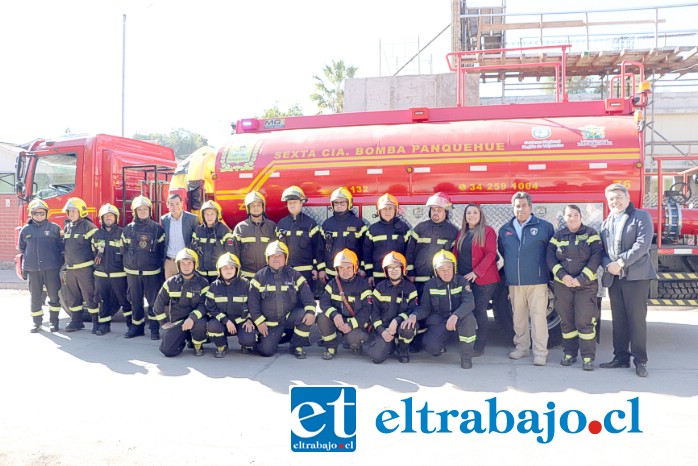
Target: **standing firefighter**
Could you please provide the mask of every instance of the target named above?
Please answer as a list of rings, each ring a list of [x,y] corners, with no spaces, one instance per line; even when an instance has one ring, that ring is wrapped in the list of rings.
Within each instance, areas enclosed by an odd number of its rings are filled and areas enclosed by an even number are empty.
[[[206,325],[207,335],[217,347],[215,357],[220,358],[224,357],[228,350],[228,336],[237,336],[243,353],[250,353],[256,339],[256,333],[252,322],[249,317],[248,303],[249,281],[239,276],[240,262],[236,256],[226,251],[217,261],[219,276],[210,286],[206,296],[206,307],[209,319]]]
[[[234,242],[233,253],[241,260],[241,275],[246,278],[251,278],[266,265],[265,252],[267,245],[274,240],[276,224],[265,215],[266,202],[265,198],[260,192],[252,191],[246,195],[244,202],[248,217],[236,225],[233,232]]]
[[[281,200],[286,203],[289,213],[286,217],[282,218],[277,225],[276,234],[279,240],[287,245],[289,252],[289,265],[302,274],[312,289],[313,280],[317,280],[317,253],[319,234],[319,228],[315,220],[302,212],[302,207],[308,199],[301,188],[297,186],[292,186],[283,191]]]
[[[127,275],[128,293],[133,312],[132,317],[132,325],[123,337],[130,338],[144,335],[145,321],[144,297],[152,308],[162,283],[162,269],[165,253],[165,235],[163,227],[150,218],[152,207],[151,201],[146,197],[141,195],[134,199],[132,205],[134,220],[124,228],[122,236],[122,251],[124,263],[124,269]],[[158,321],[150,320],[151,339],[156,340],[160,338]]]
[[[92,333],[96,333],[98,329],[98,316],[99,308],[95,300],[94,267],[94,254],[92,248],[92,236],[99,230],[87,217],[88,213],[86,204],[81,198],[73,197],[68,200],[62,211],[67,214],[69,221],[66,226],[64,236],[66,269],[64,290],[66,303],[71,313],[71,321],[66,328],[66,332],[71,332],[83,329],[83,305],[87,307],[88,311],[92,318]]]
[[[306,354],[302,347],[309,346],[310,329],[315,321],[315,304],[314,297],[304,277],[298,272],[286,264],[288,256],[288,249],[285,244],[275,241],[267,246],[265,253],[269,265],[256,273],[250,284],[249,303],[250,316],[259,331],[257,350],[263,356],[272,356],[278,351],[278,345],[290,340],[290,352],[298,359],[305,359]]]
[[[373,291],[373,298],[371,320],[374,332],[372,336],[368,351],[368,355],[374,363],[383,363],[394,350],[396,342],[398,349],[398,358],[401,363],[409,363],[408,347],[414,336],[414,329],[402,329],[401,325],[415,309],[418,304],[418,294],[413,283],[405,279],[406,271],[406,260],[402,254],[395,252],[389,252],[383,260],[382,267],[388,279],[379,283]]]
[[[116,207],[110,204],[104,204],[99,211],[99,215],[101,226],[99,230],[93,235],[92,240],[93,249],[96,253],[95,260],[95,286],[99,303],[99,326],[96,332],[97,335],[104,335],[110,332],[110,324],[113,314],[121,307],[128,327],[131,328],[131,305],[127,298],[127,280],[123,265],[123,256],[121,251],[123,229],[118,225],[119,211]]]
[[[387,193],[378,199],[376,205],[380,220],[369,227],[363,242],[363,250],[364,268],[369,276],[369,283],[373,286],[386,278],[381,266],[383,258],[392,250],[404,255],[406,251],[408,241],[410,237],[410,227],[397,216],[399,205],[397,198]]]
[[[336,273],[332,268],[327,268],[327,264],[332,264],[337,253],[346,248],[352,250],[361,260],[363,236],[367,228],[364,224],[353,212],[352,196],[347,188],[341,187],[332,192],[330,199],[333,215],[323,222],[320,232],[317,257],[319,262],[318,266],[319,276],[322,281],[326,283],[327,275],[334,277]],[[366,272],[358,272],[364,276]]]
[[[153,309],[155,322],[160,322],[164,331],[159,349],[166,357],[173,357],[181,354],[186,344],[186,340],[189,336],[194,346],[194,354],[202,357],[204,353],[202,345],[206,340],[206,310],[205,301],[209,286],[209,282],[195,271],[198,260],[196,252],[190,249],[186,248],[178,252],[175,262],[178,269],[178,273],[166,281],[160,290],[154,303]]]
[[[59,271],[63,263],[63,232],[59,225],[47,220],[49,208],[43,200],[35,199],[30,202],[28,207],[29,219],[27,224],[23,226],[19,234],[18,249],[22,256],[22,272],[27,276],[31,300],[30,309],[33,322],[31,333],[36,333],[40,330],[43,319],[43,289],[45,285],[48,294],[50,319],[49,328],[51,332],[59,331],[59,313],[61,309],[58,293],[61,287]]]
[[[201,208],[203,223],[196,228],[192,235],[191,248],[197,252],[199,259],[197,271],[211,282],[220,274],[217,268],[217,261],[220,256],[226,252],[232,251],[233,247],[233,236],[230,230],[222,220],[222,210],[219,204],[215,201],[209,200],[204,203]]]
[[[370,318],[372,299],[372,291],[365,279],[357,275],[358,267],[358,257],[351,251],[345,248],[335,256],[334,267],[338,275],[328,282],[320,299],[320,313],[317,318],[317,324],[326,348],[323,359],[330,360],[335,357],[338,346],[337,331],[342,332],[345,342],[354,352],[361,353],[362,345],[369,337],[365,329]]]
[[[460,344],[461,368],[469,370],[472,366],[473,348],[476,337],[476,321],[473,311],[475,307],[474,298],[469,286],[469,282],[462,276],[455,274],[457,261],[455,255],[449,251],[438,251],[433,259],[433,268],[436,275],[425,284],[419,307],[412,313],[407,321],[402,324],[403,328],[415,329],[418,324],[426,328],[423,338],[423,346],[426,351],[434,356],[438,356],[445,351],[445,344],[450,332],[457,332]]]

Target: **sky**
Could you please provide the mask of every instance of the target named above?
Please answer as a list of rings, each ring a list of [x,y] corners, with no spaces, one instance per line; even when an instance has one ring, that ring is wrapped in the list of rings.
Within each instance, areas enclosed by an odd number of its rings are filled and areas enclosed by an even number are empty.
[[[359,68],[356,77],[388,76],[413,53],[451,23],[451,0],[256,0],[252,1],[176,0],[27,0],[1,2],[0,14],[0,142],[23,143],[39,137],[54,137],[65,132],[121,134],[123,18],[126,14],[125,135],[156,132],[165,133],[179,127],[202,134],[213,146],[224,144],[230,133],[230,122],[259,115],[276,104],[284,111],[298,102],[306,115],[318,113],[308,96],[313,92],[313,75],[320,74],[324,65],[340,59]],[[656,5],[660,0],[588,0],[582,5],[573,1],[508,0],[507,12],[540,12]],[[448,72],[445,58],[451,43],[449,28],[423,53],[420,72]],[[500,1],[469,1],[467,6],[500,5]],[[415,65],[406,72],[417,72]]]

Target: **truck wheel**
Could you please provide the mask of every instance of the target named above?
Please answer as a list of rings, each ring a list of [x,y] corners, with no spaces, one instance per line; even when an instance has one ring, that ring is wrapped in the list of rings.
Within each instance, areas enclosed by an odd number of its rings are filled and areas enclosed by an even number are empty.
[[[664,280],[658,282],[658,297],[665,299],[698,299],[698,282],[687,280]]]

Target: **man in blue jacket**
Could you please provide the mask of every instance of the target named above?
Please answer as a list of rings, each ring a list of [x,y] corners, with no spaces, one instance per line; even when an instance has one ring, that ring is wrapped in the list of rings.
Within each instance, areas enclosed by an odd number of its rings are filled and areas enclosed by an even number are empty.
[[[509,295],[513,312],[514,342],[517,348],[508,355],[512,359],[520,359],[530,354],[531,337],[533,341],[534,365],[541,366],[546,365],[548,352],[547,348],[548,334],[546,314],[548,305],[548,284],[550,280],[550,272],[546,264],[547,245],[554,232],[554,228],[549,222],[532,215],[532,200],[530,194],[523,192],[516,192],[512,198],[514,218],[499,229],[498,248],[504,259],[505,284],[509,286]],[[529,314],[531,323],[529,332]]]
[[[162,216],[160,220],[165,233],[165,261],[164,266],[165,276],[165,280],[179,273],[175,261],[175,257],[180,250],[190,247],[193,233],[200,223],[198,216],[183,210],[183,202],[181,197],[178,193],[173,193],[168,196],[167,205],[169,213]]]

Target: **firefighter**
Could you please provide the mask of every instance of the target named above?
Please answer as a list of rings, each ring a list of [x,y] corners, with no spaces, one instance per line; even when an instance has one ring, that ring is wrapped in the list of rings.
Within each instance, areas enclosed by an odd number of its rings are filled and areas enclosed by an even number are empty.
[[[410,238],[406,251],[406,257],[408,265],[408,277],[415,284],[420,295],[425,282],[433,276],[432,259],[439,250],[452,250],[459,230],[448,220],[449,212],[453,207],[449,197],[444,192],[439,192],[428,198],[426,204],[429,208],[429,219],[419,223],[414,229]]]
[[[405,258],[402,254],[395,252],[390,252],[383,258],[382,267],[387,279],[379,283],[373,291],[371,322],[373,332],[367,353],[374,363],[383,363],[394,350],[397,343],[399,363],[409,363],[408,347],[415,334],[414,329],[405,329],[400,326],[415,309],[418,304],[418,294],[413,283],[406,279],[407,267]]]
[[[318,278],[316,253],[317,253],[319,234],[319,227],[313,218],[303,213],[302,208],[307,201],[307,197],[299,186],[291,186],[283,191],[281,200],[286,203],[289,214],[278,222],[276,229],[277,239],[286,244],[289,250],[289,265],[302,274],[312,289],[312,282]]]
[[[474,343],[476,339],[476,321],[473,311],[475,307],[474,298],[467,280],[462,276],[456,274],[457,259],[451,251],[440,251],[435,254],[432,263],[435,275],[426,282],[420,301],[420,305],[400,327],[407,329],[416,329],[418,325],[426,329],[422,343],[425,350],[434,356],[438,356],[445,351],[445,343],[451,332],[457,331],[460,343],[461,368],[466,369],[472,368],[472,360],[474,352]]]
[[[112,317],[118,310],[117,305],[121,307],[128,328],[131,328],[131,305],[127,298],[127,280],[123,265],[123,257],[121,249],[123,228],[118,225],[119,211],[115,206],[108,203],[101,207],[98,213],[101,227],[92,237],[92,244],[95,255],[95,286],[99,303],[99,311],[97,335],[104,335],[110,332],[110,324]]]
[[[234,242],[232,232],[223,221],[222,216],[222,210],[219,204],[215,201],[209,200],[202,205],[201,210],[203,221],[194,231],[192,235],[191,248],[197,252],[199,258],[197,271],[211,282],[215,280],[219,273],[217,269],[217,260],[223,253],[232,251]]]
[[[315,321],[315,304],[314,297],[305,279],[300,273],[286,264],[289,253],[286,245],[278,241],[272,241],[264,251],[269,265],[255,274],[250,283],[249,308],[250,316],[258,331],[258,340],[256,348],[260,355],[267,357],[274,355],[278,349],[278,345],[290,340],[290,352],[298,359],[306,359],[306,354],[302,347],[309,346],[310,329]]]
[[[98,328],[98,316],[99,308],[95,299],[94,268],[94,256],[92,248],[92,236],[99,230],[87,217],[88,213],[86,203],[80,198],[74,197],[67,200],[63,210],[68,218],[64,238],[64,251],[66,266],[64,296],[67,306],[71,313],[71,321],[66,327],[66,332],[78,331],[84,328],[83,317],[83,306],[86,306],[92,320],[92,334],[96,333]]]
[[[260,192],[252,191],[246,195],[244,202],[248,217],[236,225],[233,232],[234,244],[232,252],[241,259],[241,275],[246,278],[251,278],[266,265],[265,252],[267,245],[275,239],[276,224],[267,217],[265,212],[266,206],[266,199]]]
[[[366,280],[357,274],[358,270],[358,259],[355,253],[348,249],[344,249],[335,256],[333,265],[337,273],[334,279],[328,282],[320,299],[320,312],[317,317],[317,325],[324,342],[325,351],[322,359],[329,360],[334,358],[338,349],[337,330],[344,335],[344,340],[355,353],[360,353],[364,342],[368,340],[368,334],[365,330],[371,313],[372,291]]]
[[[596,273],[603,256],[603,248],[599,234],[592,228],[583,224],[580,207],[571,204],[565,207],[563,214],[566,226],[556,232],[547,245],[547,264],[554,276],[553,286],[555,298],[554,304],[561,321],[563,357],[560,363],[564,366],[570,366],[576,362],[578,353],[581,353],[583,370],[592,371],[594,367],[596,344],[596,330],[600,315],[597,300],[598,282]]]
[[[146,299],[150,308],[152,308],[163,281],[162,267],[165,255],[165,233],[163,227],[151,219],[152,203],[147,197],[140,195],[133,200],[132,205],[134,220],[125,227],[122,236],[122,252],[124,264],[124,270],[127,275],[128,295],[132,308],[132,325],[124,336],[128,339],[144,335],[146,317],[143,300]],[[149,325],[151,340],[160,340],[159,326],[158,322],[149,317]]]
[[[381,267],[382,261],[386,254],[392,250],[404,255],[410,235],[410,228],[404,221],[397,216],[399,205],[398,201],[393,195],[386,193],[378,199],[376,204],[379,220],[368,228],[363,243],[364,270],[371,275],[368,279],[369,284],[373,286],[385,279],[385,275]]]
[[[238,341],[241,346],[241,352],[248,353],[252,351],[256,338],[254,325],[249,317],[248,305],[249,281],[239,275],[240,267],[240,262],[236,255],[226,251],[219,258],[216,265],[220,276],[212,282],[206,296],[206,306],[208,317],[206,331],[209,338],[216,346],[215,358],[223,358],[228,350],[228,336],[234,335],[238,337]]]
[[[203,344],[206,340],[206,330],[207,314],[205,302],[209,286],[208,280],[200,275],[196,271],[198,260],[197,253],[191,249],[185,248],[178,252],[175,261],[179,273],[168,279],[163,285],[158,294],[153,307],[154,321],[159,322],[163,330],[162,339],[159,350],[167,357],[173,357],[181,354],[186,344],[189,337],[193,343],[195,356],[204,356]]]
[[[46,288],[49,301],[49,332],[57,332],[59,328],[59,314],[61,307],[58,293],[61,287],[60,270],[64,260],[63,253],[63,230],[55,223],[47,221],[49,207],[43,200],[35,199],[28,204],[29,221],[20,230],[18,241],[18,249],[22,257],[22,272],[28,280],[28,286],[31,296],[30,310],[34,325],[30,329],[31,333],[36,333],[40,330],[43,319],[43,289]]]
[[[347,188],[341,187],[332,192],[330,199],[333,215],[323,222],[320,231],[320,237],[318,243],[318,263],[319,278],[323,283],[327,283],[327,275],[334,277],[337,273],[325,265],[331,264],[338,252],[346,248],[352,250],[357,256],[361,264],[363,234],[368,230],[362,220],[357,217],[352,210],[353,206],[351,194]],[[358,274],[365,277],[365,271],[360,270]]]

